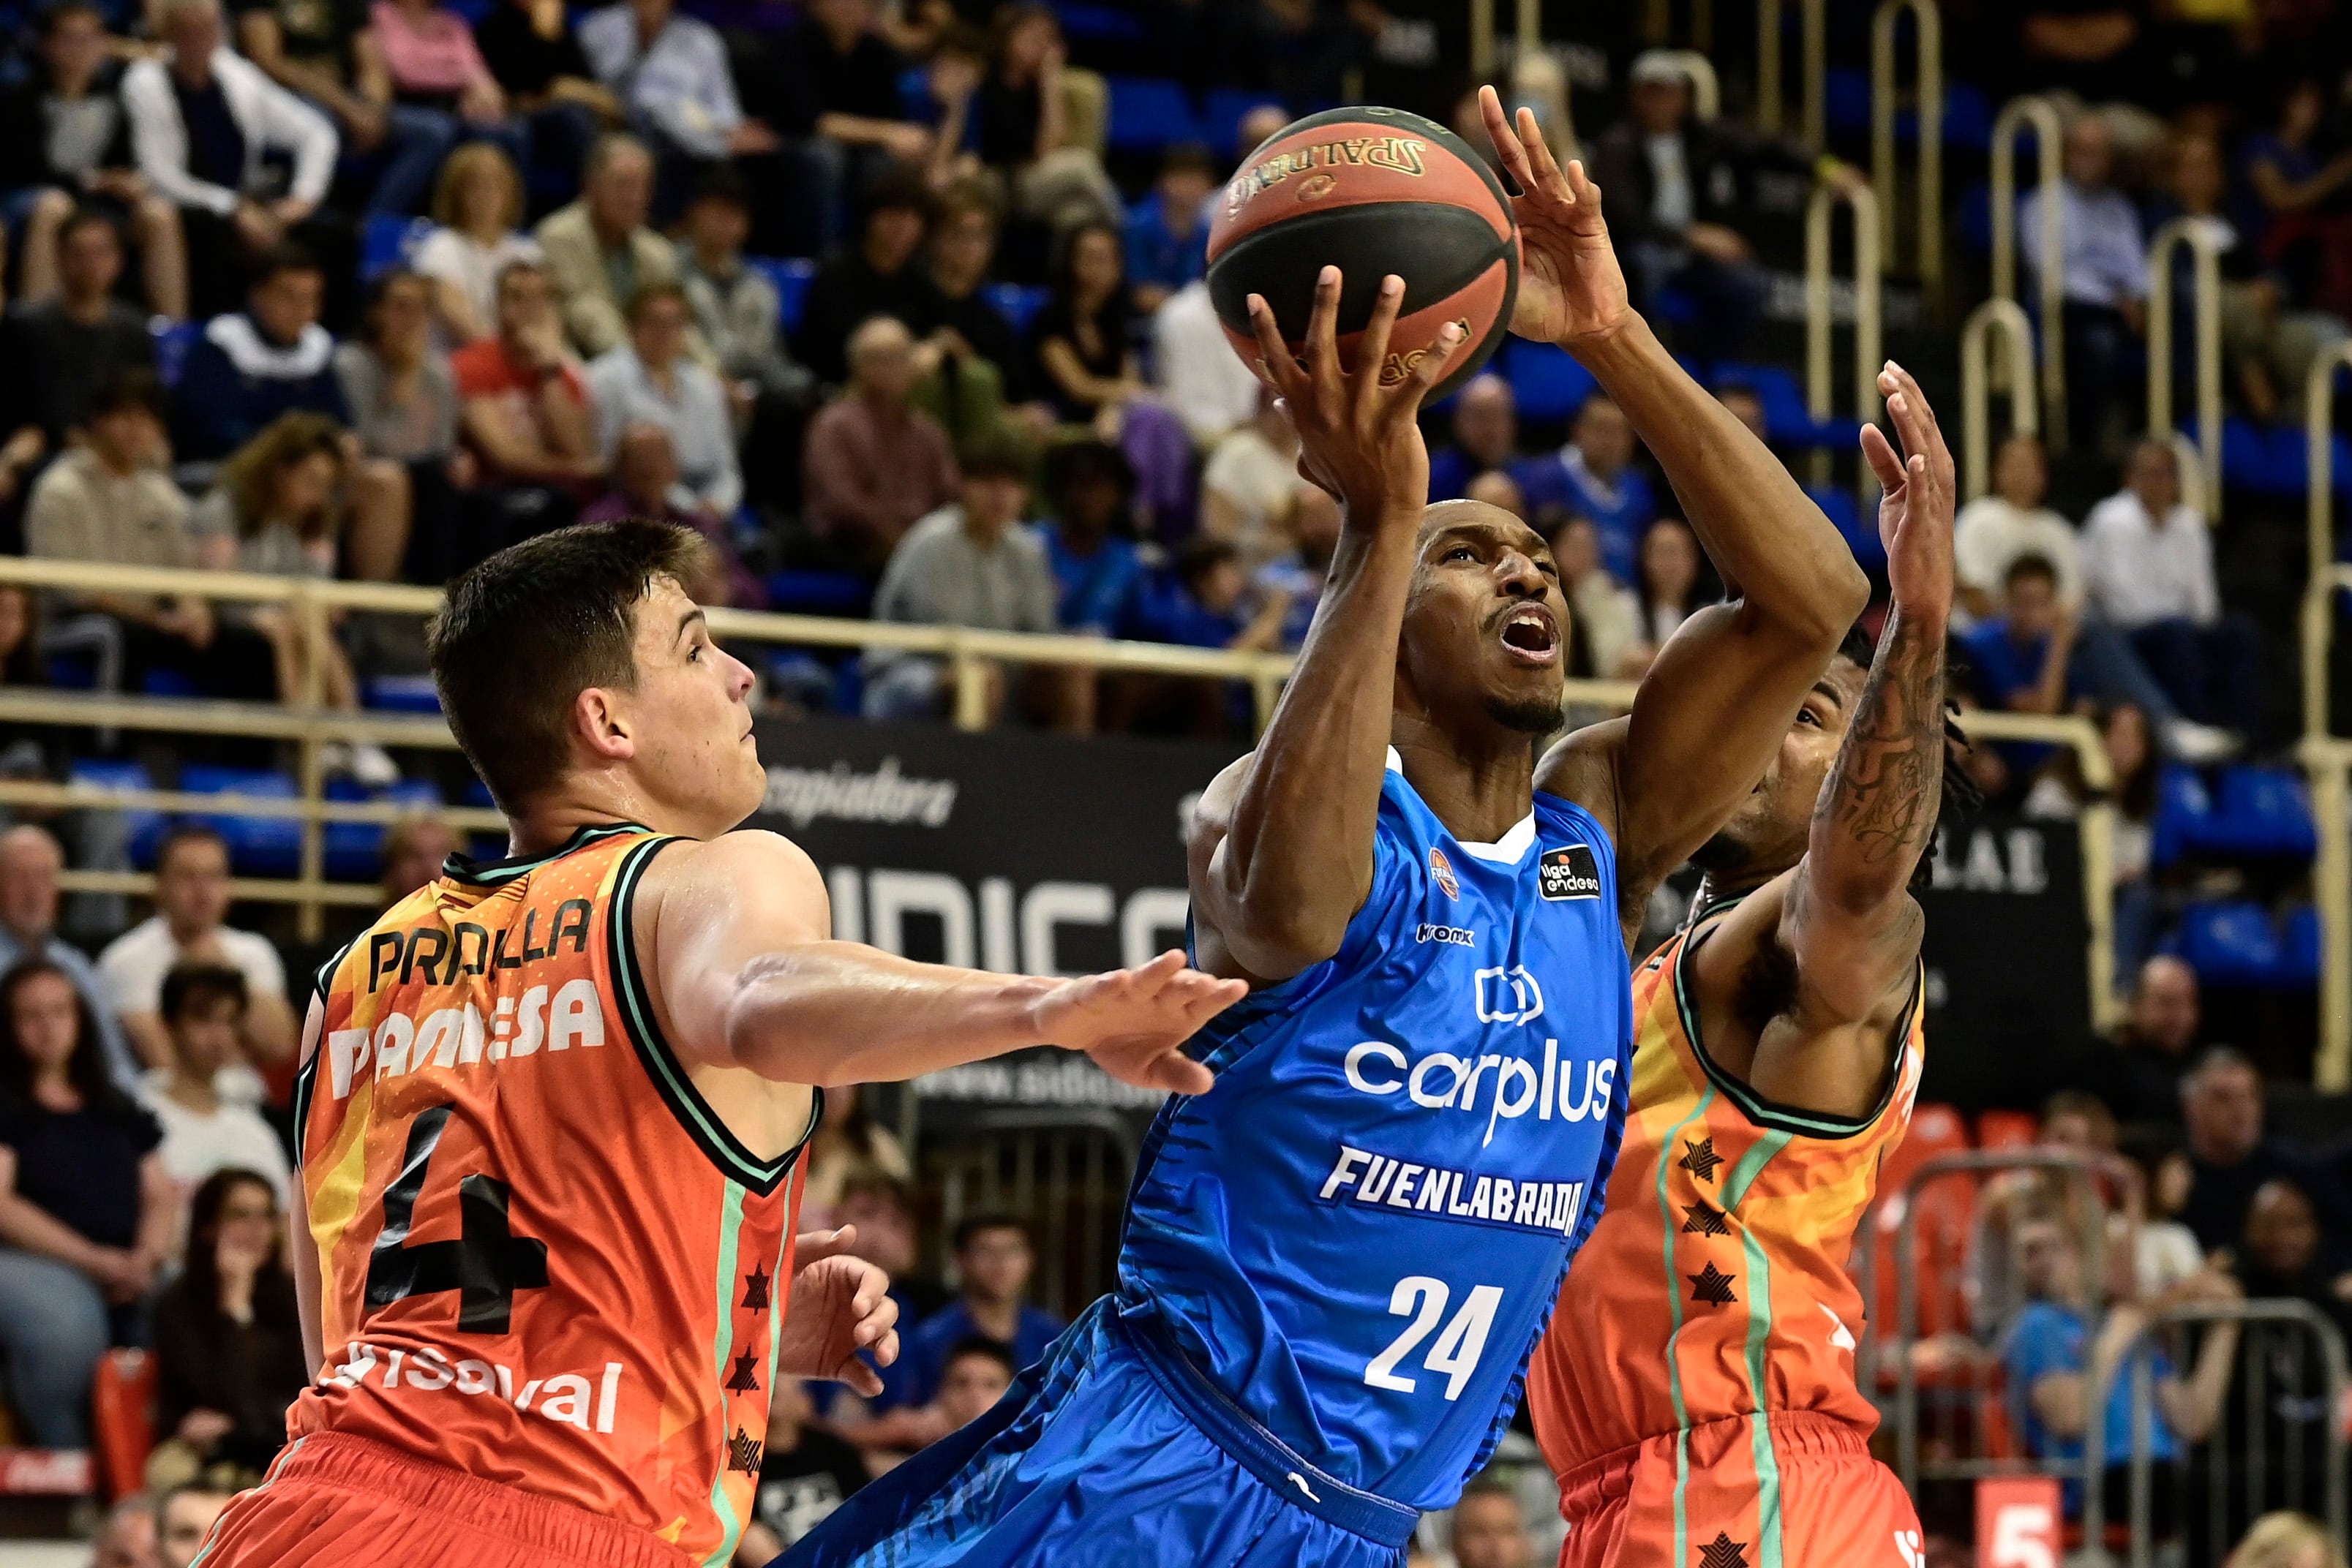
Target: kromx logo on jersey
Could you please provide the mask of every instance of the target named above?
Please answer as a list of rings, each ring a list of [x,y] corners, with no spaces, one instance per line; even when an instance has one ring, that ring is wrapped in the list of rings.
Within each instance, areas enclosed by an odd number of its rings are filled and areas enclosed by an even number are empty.
[[[1475,973],[1476,1016],[1481,1023],[1528,1024],[1541,1017],[1544,1008],[1543,995],[1533,975],[1524,967],[1481,968]]]

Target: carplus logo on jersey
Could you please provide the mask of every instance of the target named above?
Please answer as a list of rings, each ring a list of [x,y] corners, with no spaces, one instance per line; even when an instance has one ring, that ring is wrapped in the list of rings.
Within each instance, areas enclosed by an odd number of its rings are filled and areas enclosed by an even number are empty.
[[[1401,1047],[1385,1040],[1362,1040],[1348,1050],[1342,1065],[1346,1082],[1356,1092],[1382,1098],[1402,1092],[1416,1107],[1478,1114],[1483,1106],[1487,1123],[1481,1147],[1491,1145],[1498,1124],[1535,1113],[1538,1120],[1577,1122],[1607,1114],[1617,1062],[1613,1056],[1584,1062],[1580,1092],[1576,1061],[1561,1061],[1557,1038],[1546,1038],[1540,1064],[1514,1054],[1488,1053],[1471,1058],[1436,1050],[1412,1061]]]

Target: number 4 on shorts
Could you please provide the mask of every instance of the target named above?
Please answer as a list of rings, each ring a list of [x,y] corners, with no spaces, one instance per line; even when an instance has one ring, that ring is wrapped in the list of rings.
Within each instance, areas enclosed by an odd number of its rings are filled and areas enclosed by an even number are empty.
[[[409,1243],[415,1208],[453,1108],[446,1103],[420,1111],[411,1123],[402,1169],[384,1193],[384,1224],[371,1251],[365,1299],[370,1308],[384,1307],[410,1297],[454,1290],[460,1291],[457,1327],[460,1332],[501,1334],[509,1332],[513,1291],[549,1284],[546,1242],[511,1234],[509,1184],[484,1173],[468,1174],[457,1182],[462,1236],[457,1239]]]
[[[1416,1379],[1397,1374],[1396,1366],[1429,1334],[1444,1312],[1450,1294],[1448,1285],[1430,1276],[1409,1276],[1400,1281],[1392,1291],[1389,1311],[1391,1315],[1412,1317],[1412,1322],[1366,1368],[1363,1381],[1373,1386],[1405,1393],[1415,1391]],[[1476,1366],[1504,1291],[1498,1286],[1474,1286],[1463,1306],[1441,1333],[1423,1364],[1430,1371],[1449,1376],[1444,1397],[1450,1401],[1457,1399]]]

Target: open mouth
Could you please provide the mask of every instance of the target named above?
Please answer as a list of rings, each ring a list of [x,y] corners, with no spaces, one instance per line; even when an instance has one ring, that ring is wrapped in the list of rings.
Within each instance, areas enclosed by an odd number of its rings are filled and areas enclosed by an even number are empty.
[[[1516,661],[1538,666],[1551,664],[1559,655],[1559,637],[1557,623],[1549,611],[1538,605],[1525,605],[1512,612],[1502,625],[1500,635],[1504,646]]]

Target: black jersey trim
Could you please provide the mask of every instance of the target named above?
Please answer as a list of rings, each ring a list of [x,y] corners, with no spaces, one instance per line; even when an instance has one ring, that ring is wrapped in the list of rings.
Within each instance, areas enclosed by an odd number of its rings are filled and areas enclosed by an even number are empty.
[[[446,857],[441,874],[445,879],[466,885],[496,886],[513,881],[542,866],[595,842],[619,834],[649,832],[647,829],[632,821],[586,824],[574,831],[560,846],[536,854],[478,862],[457,852]]]
[[[623,853],[608,908],[607,952],[618,1010],[641,1063],[682,1127],[725,1176],[761,1197],[773,1193],[809,1145],[824,1116],[824,1090],[814,1087],[809,1124],[799,1142],[772,1160],[761,1161],[737,1139],[699,1092],[655,1021],[631,937],[634,898],[646,864],[674,839],[656,836]]]
[[[1917,1013],[1925,976],[1924,960],[1916,960],[1913,993],[1892,1030],[1889,1061],[1883,1090],[1873,1108],[1860,1118],[1850,1118],[1812,1112],[1770,1101],[1716,1062],[1706,1047],[1687,968],[1701,936],[1713,928],[1706,923],[1738,901],[1730,900],[1706,909],[1686,930],[1672,972],[1675,999],[1685,1033],[1710,1082],[1756,1126],[1825,1141],[1843,1141],[1868,1131],[1888,1112],[1901,1076],[1902,1052]]]

